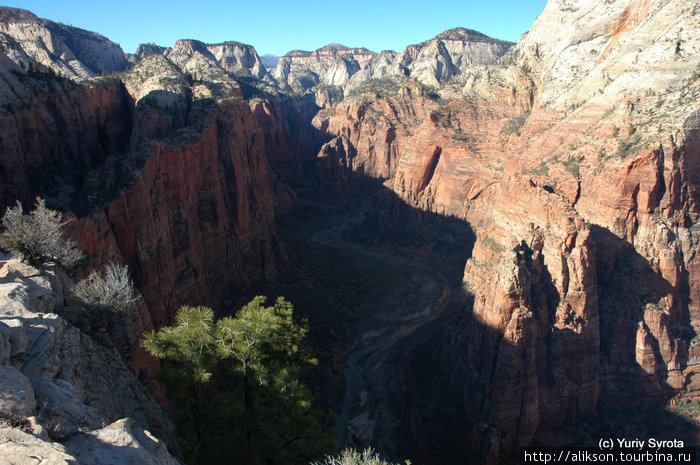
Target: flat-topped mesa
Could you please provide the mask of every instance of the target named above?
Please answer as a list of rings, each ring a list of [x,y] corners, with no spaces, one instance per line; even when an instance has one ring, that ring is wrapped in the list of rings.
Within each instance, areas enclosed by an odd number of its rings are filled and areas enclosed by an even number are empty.
[[[332,56],[355,55],[368,55],[372,56],[377,53],[371,51],[364,47],[350,47],[340,44],[332,43],[313,51],[294,50],[287,53],[281,58],[288,57]]]
[[[75,79],[91,77],[104,72],[120,71],[128,68],[129,62],[121,47],[98,34],[77,28],[39,18],[29,11],[15,8],[0,7],[0,42],[3,46],[3,53],[17,64],[29,68],[32,63],[36,63],[38,71],[48,71]]]
[[[196,52],[203,53],[201,54],[207,55],[210,53],[207,48],[206,44],[198,40],[192,39],[178,39],[169,51],[170,52],[175,52],[183,54],[191,55]]]

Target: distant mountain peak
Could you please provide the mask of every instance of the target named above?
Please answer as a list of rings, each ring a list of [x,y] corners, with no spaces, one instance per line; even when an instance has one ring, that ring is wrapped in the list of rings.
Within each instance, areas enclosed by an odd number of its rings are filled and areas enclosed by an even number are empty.
[[[142,58],[149,55],[156,54],[163,54],[168,48],[161,46],[154,43],[141,43],[134,54],[137,57]]]
[[[12,39],[4,44],[3,54],[19,65],[23,62],[40,64],[42,69],[48,69],[70,78],[86,78],[105,72],[120,71],[129,67],[129,63],[122,49],[116,44],[96,33],[38,17],[31,12],[24,9],[8,7],[0,7],[0,24],[3,36]],[[20,27],[6,27],[10,24],[19,24]]]
[[[349,47],[341,44],[335,43],[331,43],[317,50],[317,52],[328,51],[340,52],[367,53],[373,53],[368,49],[364,47]]]
[[[208,44],[206,45],[213,46],[225,46],[246,47],[252,47],[252,45],[237,41],[233,40],[229,40],[225,41],[216,43]]]
[[[27,10],[19,8],[7,7],[2,6],[0,9],[0,22],[37,22],[41,19],[31,12]]]
[[[337,51],[346,51],[351,49],[350,47],[340,44],[336,43],[327,44],[327,45],[317,50],[322,51],[320,50]]]
[[[324,55],[337,53],[342,55],[349,54],[373,54],[375,53],[364,47],[350,47],[336,43],[331,43],[311,52],[303,50],[293,50],[283,55],[286,57],[307,57],[313,54],[320,54]]]
[[[279,61],[280,57],[276,55],[272,54],[266,54],[262,56],[260,56],[261,61],[265,67],[269,68],[273,68],[277,66],[277,64]]]
[[[185,46],[200,47],[206,47],[205,43],[199,40],[195,39],[177,39],[174,45],[176,47],[180,46],[181,47]]]
[[[461,27],[457,27],[455,28],[449,29],[437,35],[434,39],[443,40],[454,40],[487,43],[512,43],[492,38],[478,31]]]

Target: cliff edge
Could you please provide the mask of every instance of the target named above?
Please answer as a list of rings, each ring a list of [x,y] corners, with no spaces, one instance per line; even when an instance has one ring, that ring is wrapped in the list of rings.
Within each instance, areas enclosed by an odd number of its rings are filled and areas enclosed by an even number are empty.
[[[181,463],[169,453],[165,443],[149,431],[166,440],[177,451],[172,426],[159,407],[120,358],[69,323],[58,314],[65,306],[71,281],[59,268],[50,265],[37,268],[3,255],[0,259],[0,459],[3,463],[102,464],[131,464],[176,465]]]

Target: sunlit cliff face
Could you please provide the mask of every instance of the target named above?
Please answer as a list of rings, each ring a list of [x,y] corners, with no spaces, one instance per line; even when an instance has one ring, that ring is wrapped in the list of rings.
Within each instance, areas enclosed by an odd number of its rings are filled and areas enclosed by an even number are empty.
[[[73,79],[99,71],[73,51],[74,59],[54,61],[35,39],[50,33],[34,23],[4,24],[0,33],[35,44],[0,55],[0,93],[9,103],[0,109],[2,132],[2,202],[31,201],[38,190],[66,206],[81,205],[75,235],[98,262],[116,257],[129,264],[143,293],[155,327],[167,323],[181,303],[225,303],[231,288],[279,276],[292,261],[277,237],[276,221],[297,199],[292,186],[311,185],[320,193],[348,193],[352,174],[381,179],[384,187],[412,208],[463,220],[477,235],[464,271],[458,316],[452,320],[442,362],[464,397],[464,416],[484,425],[494,438],[482,453],[495,463],[532,439],[538,432],[596,412],[602,404],[663,401],[679,393],[697,393],[700,272],[696,268],[698,228],[700,53],[700,6],[690,1],[552,0],[523,39],[498,60],[510,45],[495,41],[478,45],[447,35],[390,55],[334,46],[310,53],[294,52],[282,58],[273,72],[262,68],[253,48],[235,43],[213,46],[189,40],[145,57],[112,80],[28,81],[18,63],[30,58]],[[116,54],[110,44],[101,44],[102,55]],[[485,392],[475,405],[474,384]]]
[[[465,269],[464,284],[474,303],[464,331],[465,345],[471,348],[472,366],[493,390],[490,404],[507,449],[529,442],[537,428],[594,412],[601,401],[620,400],[630,385],[639,385],[638,398],[696,389],[693,379],[697,347],[690,341],[698,329],[697,284],[694,276],[697,239],[692,227],[697,220],[697,161],[698,56],[693,35],[700,19],[694,2],[551,2],[526,36],[496,68],[470,68],[438,93],[442,96],[460,95],[455,101],[437,102],[418,92],[406,100],[407,86],[394,97],[338,105],[317,115],[317,128],[346,137],[359,152],[353,163],[368,173],[389,178],[387,185],[408,202],[422,208],[465,218],[477,233],[477,241]],[[408,130],[401,122],[412,121]]]

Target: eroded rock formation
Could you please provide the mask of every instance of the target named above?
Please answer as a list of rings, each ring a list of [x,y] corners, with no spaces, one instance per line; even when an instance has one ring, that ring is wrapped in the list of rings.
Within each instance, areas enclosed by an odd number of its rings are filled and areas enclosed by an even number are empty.
[[[32,62],[40,65],[41,69],[49,69],[56,73],[72,78],[93,76],[102,72],[122,71],[128,67],[128,60],[120,47],[98,34],[39,18],[29,11],[15,8],[3,7],[0,11],[0,40],[4,54],[16,62],[23,62],[28,68]]]
[[[24,463],[31,456],[36,460],[54,463],[95,463],[95,457],[110,457],[111,463],[178,464],[162,441],[150,434],[148,430],[165,439],[177,450],[172,426],[153,399],[120,358],[56,314],[64,310],[72,283],[61,270],[51,266],[36,268],[4,255],[0,272],[0,413],[0,457],[9,463]]]
[[[646,403],[682,392],[696,393],[697,347],[693,338],[698,330],[696,280],[693,276],[697,251],[695,183],[698,97],[693,33],[699,25],[693,2],[617,2],[603,7],[601,2],[550,2],[528,35],[497,66],[469,68],[432,97],[404,86],[395,96],[345,102],[318,114],[315,123],[323,132],[341,137],[344,154],[354,153],[352,164],[337,156],[339,165],[389,180],[384,183],[413,206],[465,218],[477,233],[477,241],[464,273],[464,287],[472,303],[445,356],[464,371],[466,410],[493,426],[486,455],[496,462],[532,439],[537,431],[592,413],[609,402]],[[487,395],[475,398],[474,372]]]
[[[55,206],[69,206],[81,216],[74,231],[81,246],[90,252],[96,264],[110,259],[127,263],[143,292],[155,326],[166,324],[180,305],[188,303],[223,305],[234,286],[275,276],[285,262],[285,253],[275,237],[273,180],[266,155],[266,137],[276,129],[260,125],[253,108],[241,100],[241,88],[221,64],[232,50],[221,50],[217,59],[204,44],[194,41],[181,41],[163,54],[149,54],[117,79],[70,80],[42,72],[32,73],[17,65],[15,57],[2,56],[3,95],[6,103],[0,111],[4,127],[2,141],[2,203],[7,207],[19,199],[28,207],[39,193]],[[289,125],[275,133],[289,139]],[[287,118],[280,114],[274,116],[272,126]],[[269,136],[270,152],[279,149]],[[53,23],[44,21],[51,32]]]
[[[254,50],[234,42],[210,46],[193,40],[178,41],[172,48],[143,47],[133,67],[117,79],[63,80],[27,71],[18,64],[25,57],[57,71],[64,63],[44,63],[30,46],[16,46],[0,58],[1,91],[9,103],[0,109],[2,200],[4,205],[42,193],[58,204],[82,206],[75,234],[97,261],[116,258],[129,264],[151,312],[144,328],[166,324],[181,303],[225,304],[231,287],[256,279],[272,279],[284,266],[287,257],[275,234],[275,213],[294,203],[292,187],[311,182],[320,194],[351,192],[357,175],[378,178],[410,207],[464,219],[478,236],[464,271],[463,289],[445,332],[440,363],[460,394],[475,452],[496,464],[540,434],[614,404],[634,405],[665,401],[673,395],[698,395],[700,284],[697,271],[700,83],[696,36],[700,27],[699,7],[693,1],[551,0],[529,33],[514,47],[464,29],[451,30],[396,54],[330,45],[314,52],[290,52],[269,75]],[[9,371],[3,375],[15,386],[23,414],[32,411],[28,385]],[[25,13],[6,10],[8,32],[19,22],[54,29]],[[283,90],[307,94],[299,100],[274,89],[275,81]],[[48,162],[54,169],[29,181]]]
[[[444,32],[430,40],[407,47],[403,52],[386,51],[376,53],[363,48],[351,48],[336,44],[331,44],[313,52],[293,51],[280,58],[273,75],[280,85],[302,93],[311,89],[318,89],[317,101],[335,103],[339,97],[328,97],[327,93],[334,89],[341,94],[358,94],[383,84],[394,86],[405,82],[408,77],[430,87],[435,87],[472,65],[493,63],[511,47],[511,43],[495,40],[477,32],[461,28],[456,28]]]

